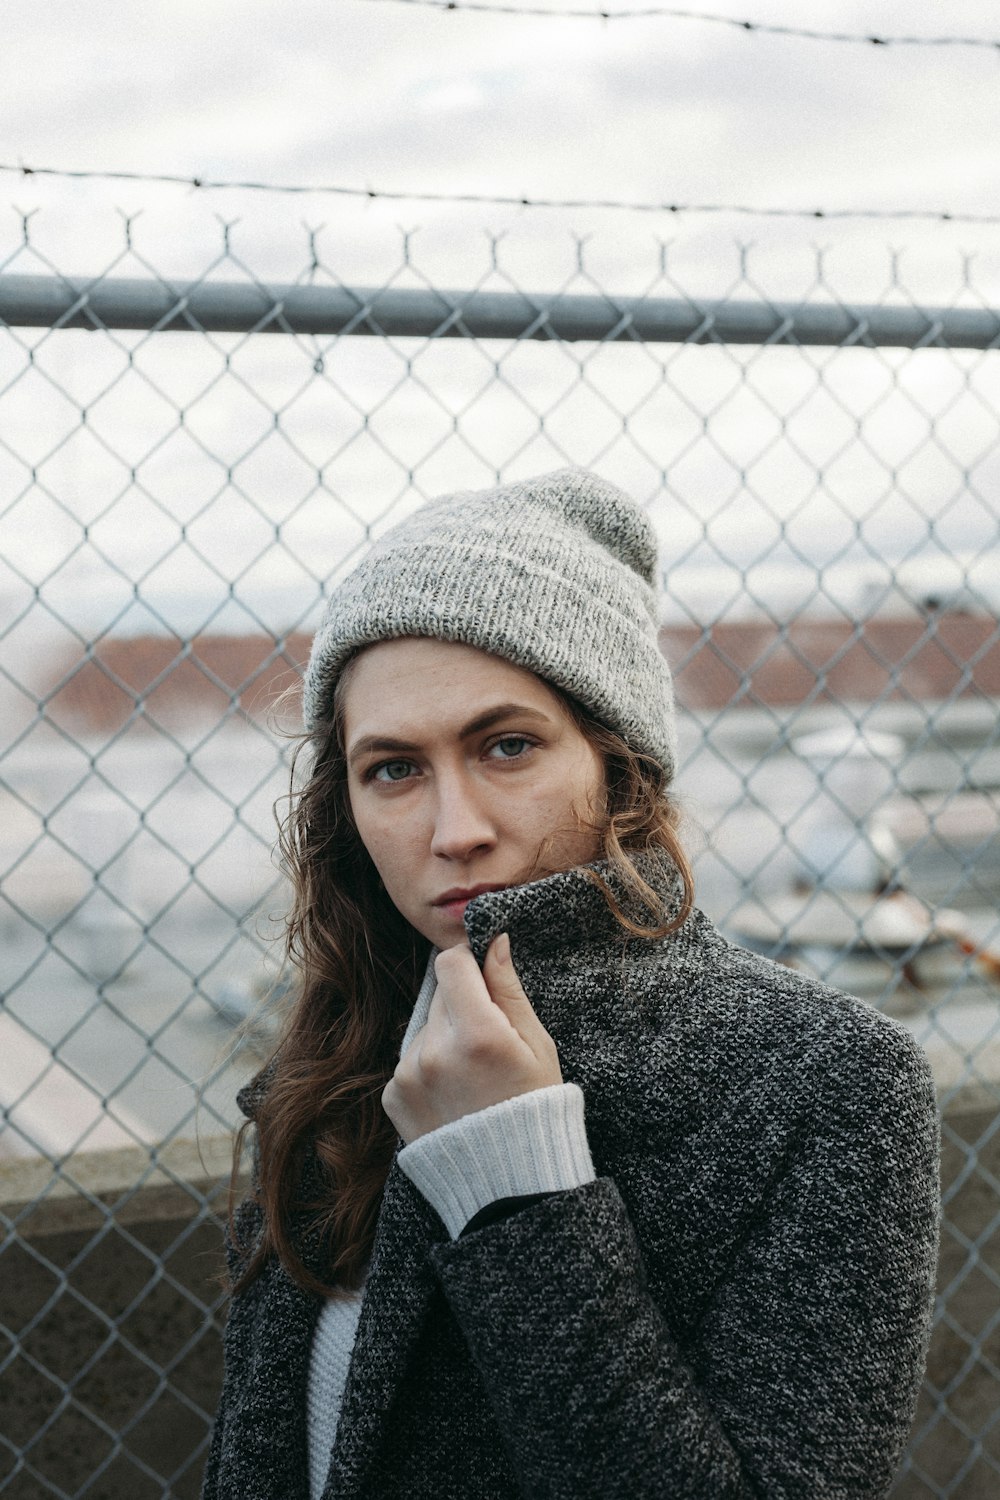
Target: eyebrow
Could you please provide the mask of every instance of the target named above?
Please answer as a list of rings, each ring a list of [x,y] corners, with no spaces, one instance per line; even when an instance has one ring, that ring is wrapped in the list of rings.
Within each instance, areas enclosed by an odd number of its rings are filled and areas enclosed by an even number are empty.
[[[490,709],[470,720],[459,731],[459,738],[463,740],[492,727],[497,723],[515,716],[543,723],[551,723],[550,717],[543,712],[518,703],[505,703]],[[376,752],[417,752],[421,746],[411,742],[384,736],[365,736],[355,742],[349,753],[348,763],[352,765],[366,755]]]

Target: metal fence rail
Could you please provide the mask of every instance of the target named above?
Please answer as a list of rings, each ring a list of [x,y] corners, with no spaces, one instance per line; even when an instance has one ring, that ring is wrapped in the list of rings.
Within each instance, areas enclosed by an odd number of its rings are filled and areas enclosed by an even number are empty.
[[[218,1375],[218,1192],[236,1085],[267,1051],[272,1008],[235,1040],[274,976],[269,938],[284,898],[268,857],[289,748],[267,720],[278,693],[295,680],[327,587],[379,532],[430,495],[575,462],[601,470],[647,505],[663,545],[664,639],[683,707],[681,776],[703,906],[735,938],[855,991],[911,1029],[932,1056],[944,1118],[946,1204],[938,1318],[928,1374],[897,1496],[992,1496],[1000,1477],[998,1328],[1000,1324],[1000,923],[1000,314],[965,266],[958,296],[914,299],[894,266],[882,302],[833,284],[819,257],[808,294],[770,299],[754,284],[747,252],[712,297],[690,290],[658,251],[644,296],[603,284],[583,253],[559,290],[525,291],[491,248],[477,284],[441,291],[402,236],[397,267],[378,287],[343,283],[310,243],[299,278],[271,280],[222,247],[200,279],[177,279],[126,247],[97,275],[68,274],[40,252],[29,231],[0,274],[0,1018],[1,1352],[0,1495],[196,1495]]]
[[[735,345],[763,345],[780,342],[806,346],[990,349],[1000,344],[1000,315],[989,309],[942,307],[774,303],[742,300],[697,302],[679,298],[568,294],[553,296],[494,291],[254,284],[231,281],[170,283],[150,278],[9,275],[0,278],[0,320],[8,326],[71,329],[334,335],[413,338],[554,339],[566,342],[630,339],[650,343],[697,343],[708,340]]]

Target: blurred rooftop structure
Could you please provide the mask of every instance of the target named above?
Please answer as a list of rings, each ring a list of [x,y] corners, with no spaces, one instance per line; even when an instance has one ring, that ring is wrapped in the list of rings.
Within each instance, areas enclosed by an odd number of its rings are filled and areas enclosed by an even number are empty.
[[[1000,696],[1000,622],[990,615],[948,611],[852,621],[841,618],[796,618],[784,625],[762,615],[706,626],[671,624],[660,630],[661,646],[673,667],[679,704],[694,711],[748,707],[788,708],[806,703],[936,702]],[[187,641],[167,635],[107,636],[85,653],[65,653],[49,669],[48,715],[75,733],[107,735],[134,718],[139,726],[218,718],[232,711],[234,702],[247,717],[264,718],[282,693],[294,688],[309,652],[310,636],[299,631],[278,640],[261,634],[199,634]]]

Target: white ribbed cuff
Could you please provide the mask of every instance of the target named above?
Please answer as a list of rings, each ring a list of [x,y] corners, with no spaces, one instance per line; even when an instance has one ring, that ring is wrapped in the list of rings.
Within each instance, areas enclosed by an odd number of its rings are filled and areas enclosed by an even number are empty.
[[[576,1187],[596,1179],[584,1123],[584,1095],[577,1084],[564,1083],[521,1094],[450,1122],[418,1138],[399,1152],[398,1165],[438,1213],[454,1240],[479,1210],[498,1199]]]

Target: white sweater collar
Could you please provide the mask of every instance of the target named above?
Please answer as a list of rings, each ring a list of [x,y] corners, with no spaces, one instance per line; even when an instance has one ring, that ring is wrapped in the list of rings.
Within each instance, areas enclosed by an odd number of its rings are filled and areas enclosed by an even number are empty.
[[[426,1022],[436,985],[436,979],[434,967],[435,960],[440,950],[432,945],[427,966],[406,1031],[401,1042],[400,1055],[404,1054],[412,1042],[416,1034]]]

